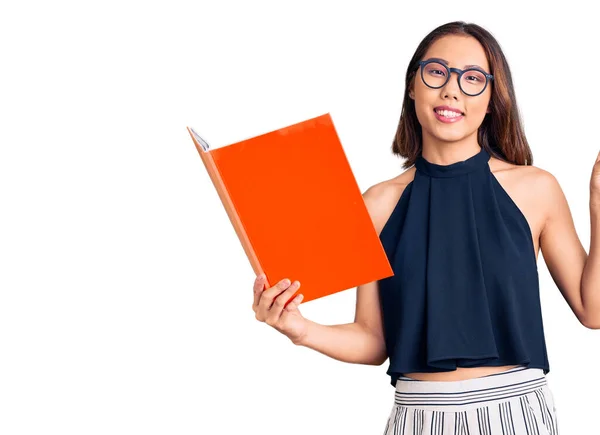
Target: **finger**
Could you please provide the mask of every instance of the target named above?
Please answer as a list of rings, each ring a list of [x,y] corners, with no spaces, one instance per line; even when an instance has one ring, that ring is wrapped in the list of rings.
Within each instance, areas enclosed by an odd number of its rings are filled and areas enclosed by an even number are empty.
[[[300,304],[304,297],[303,294],[298,294],[284,309],[285,311],[292,312],[298,310],[298,308]]]
[[[288,288],[291,284],[289,279],[285,278],[280,281],[274,286],[263,291],[260,295],[259,305],[260,309],[267,311],[271,308],[273,302],[277,296]]]
[[[275,298],[291,286],[290,280],[286,278],[282,280],[276,285],[264,291],[261,295],[257,312],[257,317],[262,318],[268,325],[274,326],[279,319],[281,313],[281,309],[272,310]]]
[[[263,289],[265,282],[265,278],[264,280],[265,275],[263,274],[258,274],[254,282],[253,288],[254,292],[256,292]]]
[[[286,290],[276,297],[271,310],[276,309],[280,311],[284,308],[287,303],[291,300],[295,292],[299,289],[300,285],[300,281],[294,281]]]
[[[253,309],[256,310],[259,301],[261,296],[262,291],[264,290],[265,284],[265,275],[263,274],[259,274],[256,278],[254,282],[253,289],[253,296],[254,294],[253,303]]]
[[[301,284],[297,281],[294,281],[286,290],[277,296],[269,312],[268,317],[271,322],[277,322],[283,310],[293,297],[294,293],[297,291]]]

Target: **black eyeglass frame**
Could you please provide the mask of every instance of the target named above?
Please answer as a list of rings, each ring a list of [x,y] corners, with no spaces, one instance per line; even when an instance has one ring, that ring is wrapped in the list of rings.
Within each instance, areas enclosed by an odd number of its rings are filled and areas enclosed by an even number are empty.
[[[490,81],[494,79],[493,75],[486,72],[481,69],[477,68],[471,68],[464,70],[456,68],[451,68],[446,65],[435,59],[431,59],[426,61],[419,61],[418,66],[420,69],[421,78],[424,84],[430,88],[435,89],[441,88],[447,84],[450,79],[452,71],[458,74],[457,80],[460,89],[466,96],[477,96],[483,93],[487,87]],[[486,81],[484,87],[479,93],[475,94],[469,94],[462,88],[461,83],[462,76],[469,71],[477,71],[482,74],[486,77]],[[425,79],[423,75],[424,67],[431,63],[436,63],[442,65],[446,69],[447,73],[446,80],[442,85],[434,87],[428,84]]]

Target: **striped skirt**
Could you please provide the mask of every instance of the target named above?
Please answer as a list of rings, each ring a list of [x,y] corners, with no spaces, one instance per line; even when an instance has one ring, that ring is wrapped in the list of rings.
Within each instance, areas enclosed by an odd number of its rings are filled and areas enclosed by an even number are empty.
[[[422,381],[401,377],[397,380],[394,404],[386,425],[384,435],[538,435],[559,435],[554,399],[542,369],[518,367],[503,372],[482,377],[458,381]]]

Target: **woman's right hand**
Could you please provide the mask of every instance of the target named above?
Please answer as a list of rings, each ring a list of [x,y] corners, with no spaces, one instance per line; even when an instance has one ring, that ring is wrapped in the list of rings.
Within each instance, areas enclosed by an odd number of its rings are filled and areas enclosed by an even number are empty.
[[[308,321],[301,314],[298,307],[303,297],[300,293],[291,301],[286,305],[291,296],[297,291],[300,286],[298,280],[291,284],[288,279],[284,279],[275,285],[265,290],[265,283],[264,274],[260,274],[255,280],[253,288],[254,294],[253,310],[255,314],[256,319],[273,327],[278,331],[287,336],[293,343],[298,344],[303,339],[306,334]]]

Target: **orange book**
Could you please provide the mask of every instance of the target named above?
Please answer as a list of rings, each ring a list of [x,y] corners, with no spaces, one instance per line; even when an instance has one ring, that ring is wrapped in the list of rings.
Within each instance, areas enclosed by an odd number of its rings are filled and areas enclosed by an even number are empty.
[[[219,148],[213,148],[191,128],[187,127],[205,167],[256,275],[264,272],[267,278],[266,289],[282,279],[298,280],[301,286],[289,300],[301,292],[304,296],[303,303],[393,275],[393,272],[373,224],[329,113],[299,123]]]

